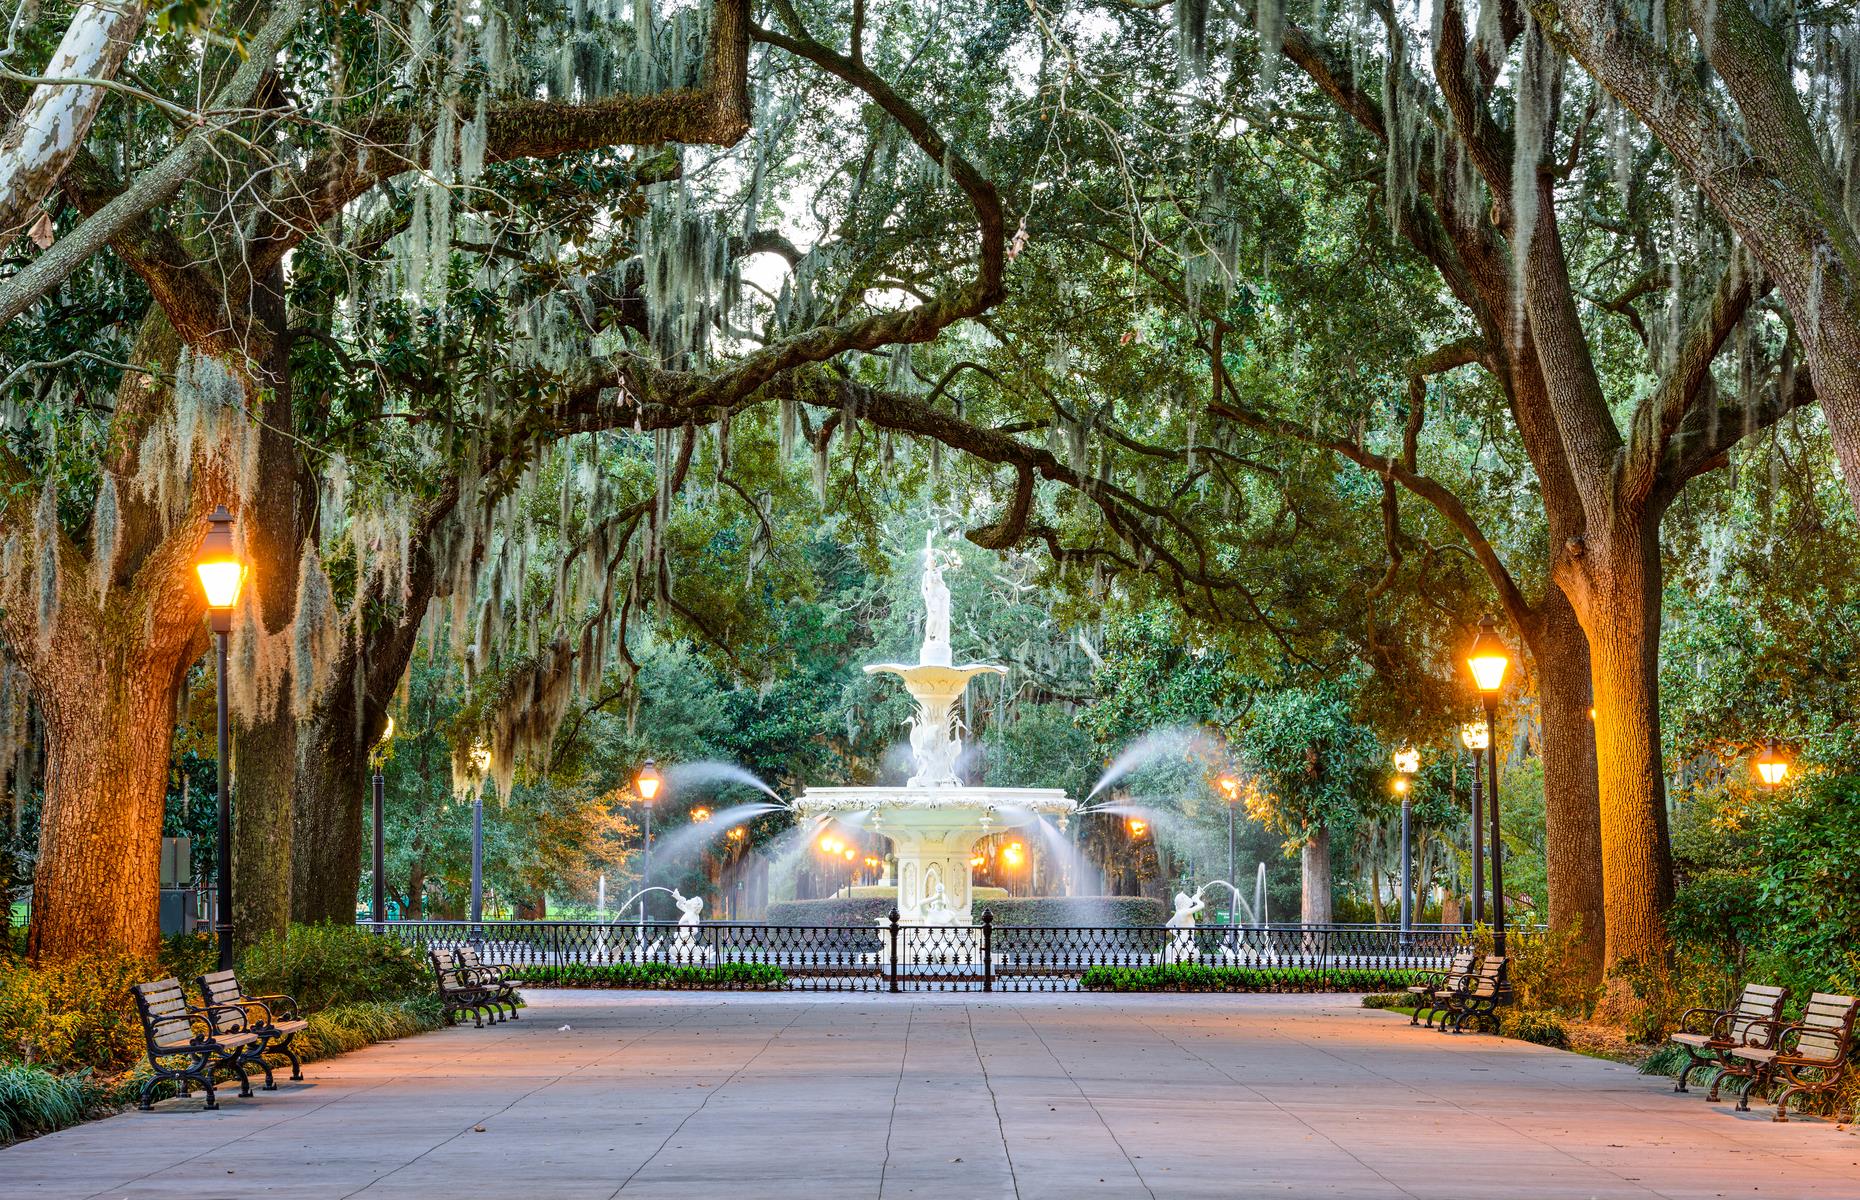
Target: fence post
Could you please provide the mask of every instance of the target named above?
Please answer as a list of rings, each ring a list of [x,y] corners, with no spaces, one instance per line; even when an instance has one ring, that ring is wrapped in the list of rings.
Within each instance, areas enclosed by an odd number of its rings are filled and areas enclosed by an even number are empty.
[[[993,979],[992,946],[992,930],[994,918],[991,910],[985,910],[982,919],[983,991],[992,991]]]
[[[1331,939],[1332,931],[1327,927],[1321,932],[1321,942],[1319,972],[1321,982],[1327,982],[1329,973],[1331,952]]]
[[[714,922],[709,926],[711,960],[713,967],[713,984],[720,987],[723,979],[723,963],[721,955],[721,927]]]
[[[896,994],[899,990],[899,962],[900,940],[899,936],[900,914],[895,907],[889,912],[889,922],[888,937],[889,941],[888,972],[889,991]]]

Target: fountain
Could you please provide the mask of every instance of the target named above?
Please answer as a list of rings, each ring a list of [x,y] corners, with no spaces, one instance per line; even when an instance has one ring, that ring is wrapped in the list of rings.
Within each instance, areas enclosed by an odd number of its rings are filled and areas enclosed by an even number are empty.
[[[896,864],[891,877],[901,921],[912,925],[974,924],[971,857],[976,840],[1000,828],[1020,828],[1036,824],[1043,814],[1070,815],[1077,805],[1059,789],[966,787],[956,773],[964,730],[955,710],[970,680],[981,674],[1005,674],[1005,668],[992,664],[953,665],[950,644],[950,594],[943,573],[954,564],[952,556],[935,548],[933,532],[925,537],[921,590],[927,618],[918,663],[867,665],[867,674],[897,674],[916,704],[909,740],[914,771],[902,787],[809,787],[795,803],[796,812],[811,819],[871,815],[866,827],[890,839]]]

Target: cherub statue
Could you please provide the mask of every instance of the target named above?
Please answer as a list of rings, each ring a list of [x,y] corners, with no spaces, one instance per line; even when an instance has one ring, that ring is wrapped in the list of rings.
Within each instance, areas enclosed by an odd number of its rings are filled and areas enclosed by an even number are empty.
[[[705,901],[702,896],[685,897],[675,888],[672,894],[680,915],[678,922],[679,927],[673,943],[674,954],[690,955],[699,951],[698,932]]]
[[[1187,961],[1194,957],[1194,930],[1196,926],[1195,915],[1207,907],[1199,892],[1192,895],[1178,891],[1174,897],[1174,911],[1165,923],[1166,927],[1178,931],[1171,935],[1164,952],[1165,961],[1172,963]]]
[[[920,910],[921,924],[933,926],[948,926],[954,924],[957,915],[949,901],[946,888],[940,880],[935,885],[932,893],[925,901]]]

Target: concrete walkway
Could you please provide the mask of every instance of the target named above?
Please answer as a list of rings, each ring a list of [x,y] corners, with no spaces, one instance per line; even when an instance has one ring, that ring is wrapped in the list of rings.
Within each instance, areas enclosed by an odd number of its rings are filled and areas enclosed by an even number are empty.
[[[1860,1138],[1817,1120],[1774,1126],[1763,1113],[1741,1116],[1617,1065],[1484,1036],[1445,1037],[1331,996],[798,996],[536,992],[521,1021],[483,1030],[463,1027],[370,1049],[308,1068],[306,1081],[205,1113],[197,1101],[173,1101],[0,1151],[0,1197],[410,1197],[468,1200],[639,1197],[717,1200],[1048,1197],[1390,1197],[1546,1200],[1595,1197],[1860,1197]]]

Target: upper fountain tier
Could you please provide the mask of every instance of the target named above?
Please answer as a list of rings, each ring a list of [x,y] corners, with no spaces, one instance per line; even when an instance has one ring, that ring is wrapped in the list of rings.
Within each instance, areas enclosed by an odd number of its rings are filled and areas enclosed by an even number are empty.
[[[820,804],[808,805],[804,794],[803,807],[828,807],[827,791],[839,793],[837,807],[844,808],[850,791],[884,793],[893,803],[953,808],[968,800],[985,809],[991,802],[981,794],[991,789],[966,789],[957,773],[965,731],[955,711],[971,679],[981,674],[1005,675],[1005,667],[986,663],[953,665],[950,644],[950,592],[943,573],[956,564],[953,555],[934,546],[934,532],[927,534],[922,556],[923,573],[920,588],[925,610],[924,635],[917,664],[875,664],[864,668],[868,674],[889,673],[898,675],[917,706],[909,730],[914,771],[903,789],[810,789]],[[1017,806],[1049,812],[1069,812],[1075,805],[1057,789],[1011,789],[1016,794]],[[898,793],[919,793],[928,789],[975,794],[971,796],[941,795],[936,804],[920,794],[913,799]]]

